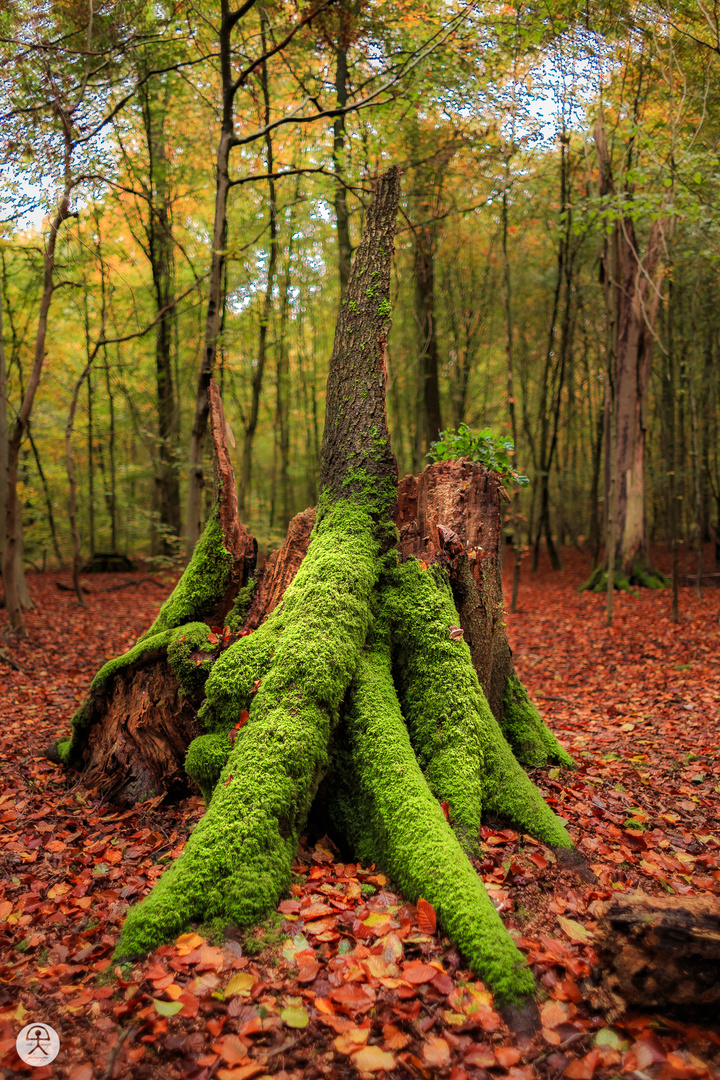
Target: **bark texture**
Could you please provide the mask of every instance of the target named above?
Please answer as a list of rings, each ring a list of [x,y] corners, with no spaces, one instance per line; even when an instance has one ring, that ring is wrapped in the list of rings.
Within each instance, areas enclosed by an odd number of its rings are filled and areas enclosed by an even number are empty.
[[[638,893],[628,893],[616,897],[606,905],[599,923],[596,944],[607,987],[627,1005],[649,1008],[684,1010],[707,1009],[717,1013],[720,1002],[720,899],[714,896],[692,897],[656,897]]]

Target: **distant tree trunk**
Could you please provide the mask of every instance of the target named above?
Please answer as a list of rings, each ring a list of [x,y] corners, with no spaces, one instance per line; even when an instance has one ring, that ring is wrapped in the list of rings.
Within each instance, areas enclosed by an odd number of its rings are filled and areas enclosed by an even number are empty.
[[[267,357],[268,332],[270,327],[277,259],[278,231],[276,185],[271,178],[268,182],[269,224],[269,253],[265,291],[260,314],[257,361],[252,375],[250,407],[243,438],[241,473],[238,489],[238,506],[240,514],[245,514],[248,509],[251,481],[253,444],[258,421],[260,400]],[[270,103],[267,66],[264,61],[260,68],[260,75],[264,106],[265,125],[270,123]],[[273,144],[271,133],[266,134],[266,163],[268,175],[274,172]],[[263,12],[261,16],[261,39],[263,52],[266,52],[266,37],[267,15]]]
[[[510,153],[506,152],[501,221],[501,242],[503,261],[502,301],[505,324],[506,379],[508,407],[513,443],[516,454],[518,447],[518,431],[515,392],[514,369],[514,335],[512,297],[512,279],[508,248],[508,192],[510,181]],[[513,573],[510,608],[511,613],[517,612],[517,607],[522,561],[522,541],[520,521],[520,493],[516,490],[512,496],[513,564]]]
[[[143,184],[147,203],[147,217],[144,224],[158,320],[155,329],[157,436],[157,459],[156,488],[158,550],[163,556],[177,555],[181,526],[180,497],[178,462],[178,419],[179,413],[173,376],[173,349],[176,333],[174,246],[172,223],[172,198],[165,128],[171,89],[170,85],[156,77],[147,79],[141,89],[140,99],[147,150],[148,175]]]
[[[279,331],[276,352],[276,396],[275,441],[279,466],[280,515],[276,514],[275,499],[271,514],[271,526],[278,521],[282,528],[287,528],[291,515],[290,440],[290,348],[289,339],[290,303],[294,221],[294,207],[299,200],[300,180],[298,176],[293,207],[287,221],[288,234],[285,267],[280,295]]]
[[[614,535],[615,587],[626,587],[633,584],[659,587],[666,582],[650,567],[645,509],[645,447],[650,371],[663,272],[662,259],[665,222],[659,218],[651,227],[644,254],[641,258],[632,218],[628,216],[621,219],[605,242],[602,260],[602,272],[605,289],[608,348],[609,392],[606,396],[606,432],[612,422],[616,434],[611,453],[606,438],[605,490],[608,507],[613,480],[616,485]],[[595,126],[595,144],[600,176],[600,194],[605,197],[615,191],[608,146],[603,123],[600,119]],[[586,585],[604,589],[604,568],[600,567]]]
[[[334,193],[334,203],[338,244],[338,264],[341,302],[345,295],[350,272],[352,249],[350,235],[347,193],[344,181],[345,171],[345,116],[342,114],[335,117],[333,123],[333,167],[336,177]],[[346,44],[344,38],[345,13],[340,6],[338,40],[335,47],[336,55],[336,67],[335,86],[337,106],[344,109],[348,99],[347,79],[348,77]]]
[[[62,556],[58,541],[55,519],[49,487],[37,446],[33,437],[31,427],[28,427],[28,436],[45,497],[46,511],[55,557],[59,567],[62,563]],[[3,514],[4,503],[0,495],[0,543],[4,543]],[[2,465],[2,452],[0,448],[0,486],[3,482],[4,472]],[[0,415],[0,431],[2,428],[2,419]],[[2,404],[0,400],[0,413],[2,409]]]
[[[216,159],[216,180],[215,205],[211,247],[208,296],[203,353],[199,371],[189,457],[187,510],[185,536],[186,557],[190,559],[200,533],[204,481],[203,458],[209,410],[208,388],[214,371],[224,308],[223,285],[227,252],[227,205],[230,186],[229,166],[231,150],[234,144],[234,100],[238,87],[232,77],[232,32],[238,21],[253,6],[251,0],[233,12],[229,0],[220,0],[219,58],[221,78],[221,126]]]
[[[415,466],[417,471],[425,465],[427,452],[432,442],[437,439],[442,429],[439,380],[439,353],[437,323],[435,307],[435,230],[431,224],[420,223],[414,230],[414,254],[415,316],[418,333],[418,357]]]
[[[32,367],[19,409],[8,440],[6,506],[6,539],[3,560],[3,574],[5,605],[8,612],[10,628],[17,636],[26,636],[27,631],[22,613],[16,566],[16,562],[20,524],[17,492],[18,468],[21,447],[29,422],[44,363],[48,318],[54,287],[54,275],[57,237],[63,223],[71,214],[69,203],[71,188],[70,164],[72,151],[72,143],[69,117],[62,113],[64,147],[64,186],[52,217],[46,239],[43,257],[43,286],[38,315]]]
[[[3,568],[3,578],[5,574],[4,554],[7,541],[9,444],[9,435],[7,411],[7,369],[3,335],[3,283],[0,279],[0,564]],[[16,515],[16,541],[14,561],[14,582],[10,592],[14,590],[21,609],[29,610],[34,607],[26,582],[23,561],[23,548],[22,519],[18,508]],[[5,585],[2,604],[7,607],[6,590]],[[53,523],[51,518],[53,540],[57,548]]]

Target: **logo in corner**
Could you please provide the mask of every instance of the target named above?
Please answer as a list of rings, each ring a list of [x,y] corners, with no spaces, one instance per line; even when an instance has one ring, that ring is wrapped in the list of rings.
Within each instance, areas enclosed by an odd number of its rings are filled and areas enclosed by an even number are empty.
[[[18,1055],[25,1064],[36,1067],[51,1063],[58,1055],[60,1047],[60,1039],[54,1028],[47,1024],[35,1022],[27,1025],[21,1030],[16,1039],[16,1047]]]

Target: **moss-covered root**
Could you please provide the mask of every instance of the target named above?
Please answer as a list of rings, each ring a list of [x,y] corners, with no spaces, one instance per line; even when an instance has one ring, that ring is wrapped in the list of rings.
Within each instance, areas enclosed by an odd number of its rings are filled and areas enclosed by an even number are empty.
[[[449,826],[418,765],[400,709],[393,682],[388,638],[379,638],[362,653],[346,704],[338,763],[342,784],[332,785],[331,813],[361,856],[371,857],[390,873],[409,900],[416,901],[421,895],[433,905],[441,926],[463,952],[474,971],[489,984],[500,1002],[515,1002],[534,992],[534,979],[496,911],[481,882]]]
[[[646,559],[642,558],[635,562],[629,574],[624,573],[617,568],[614,572],[614,588],[619,591],[632,593],[635,587],[641,587],[653,589],[662,589],[668,587],[671,583],[670,579],[649,565]],[[599,565],[593,572],[587,581],[580,587],[579,591],[593,591],[597,593],[603,593],[607,591],[608,575],[607,566]]]
[[[241,710],[250,708],[258,680],[262,680],[269,669],[285,623],[284,610],[266,621],[251,634],[238,640],[219,656],[205,684],[205,700],[198,713],[199,720],[207,731],[220,732],[229,732],[237,723]]]
[[[512,674],[508,677],[503,703],[503,712],[500,724],[501,730],[518,760],[529,767],[542,767],[550,762],[569,769],[576,769],[576,763],[545,724],[523,685],[516,675]]]
[[[370,599],[377,579],[378,546],[371,516],[349,501],[339,501],[316,527],[307,555],[285,597],[282,632],[278,636],[272,663],[254,698],[248,723],[240,730],[204,817],[199,821],[182,855],[159,881],[148,897],[128,914],[115,954],[118,959],[142,955],[181,932],[193,921],[226,918],[242,926],[254,925],[273,909],[290,883],[292,858],[313,797],[327,763],[330,732],[355,669],[371,622]]]
[[[151,636],[145,635],[127,652],[111,659],[97,672],[91,684],[88,696],[74,715],[71,722],[72,730],[70,740],[62,740],[55,745],[55,751],[64,765],[81,768],[83,751],[86,745],[87,729],[96,719],[98,702],[104,703],[116,676],[135,667],[166,657],[183,694],[191,698],[200,697],[214,658],[213,648],[208,642],[209,627],[204,623],[189,623],[173,629],[161,631]]]
[[[185,769],[188,775],[200,788],[206,807],[210,804],[213,791],[227,761],[232,748],[231,743],[227,735],[223,733],[209,733],[195,738],[189,746],[185,761]]]
[[[139,641],[164,631],[206,618],[215,612],[226,593],[234,558],[224,545],[223,533],[216,504],[196,545],[191,559],[173,591],[163,604],[154,622]]]
[[[407,721],[413,746],[434,795],[450,803],[451,817],[461,812],[460,824],[479,818],[480,806],[512,821],[517,828],[553,846],[571,848],[572,842],[560,819],[553,813],[514,756],[490,710],[474,670],[468,645],[451,634],[451,628],[458,625],[458,615],[446,577],[440,569],[423,570],[418,560],[411,559],[388,573],[383,591],[385,609],[391,621],[402,712]],[[467,806],[468,792],[475,801],[475,808]]]
[[[384,575],[381,593],[382,616],[391,627],[396,674],[402,711],[409,729],[411,742],[420,766],[431,791],[438,800],[449,804],[449,814],[461,843],[468,855],[477,855],[482,809],[483,734],[476,709],[466,707],[466,696],[445,684],[447,659],[454,670],[458,649],[469,658],[468,645],[449,641],[449,626],[459,622],[449,586],[432,571],[422,571],[419,561],[412,559]]]

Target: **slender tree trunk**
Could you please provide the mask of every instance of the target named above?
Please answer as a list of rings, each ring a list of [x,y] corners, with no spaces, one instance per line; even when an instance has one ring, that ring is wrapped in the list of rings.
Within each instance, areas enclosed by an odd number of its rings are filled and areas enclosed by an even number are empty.
[[[272,178],[268,181],[269,203],[269,254],[266,285],[260,316],[257,363],[253,372],[250,409],[244,432],[240,481],[238,489],[238,500],[239,512],[244,516],[247,512],[250,494],[253,444],[258,421],[260,400],[267,357],[267,340],[271,318],[277,258],[278,233],[276,187]],[[264,103],[265,125],[270,121],[270,102],[267,69],[267,64],[263,62],[260,69],[260,77]],[[266,134],[266,161],[268,175],[274,172],[273,143],[271,133]],[[261,39],[263,52],[266,52],[266,37],[267,15],[263,12],[261,16]]]
[[[507,395],[512,437],[516,456],[518,449],[518,432],[513,365],[514,353],[512,306],[512,283],[508,247],[508,192],[510,177],[510,158],[508,153],[505,164],[505,179],[502,202],[501,234],[503,263],[503,277],[502,300],[505,322],[505,338]],[[513,571],[510,612],[515,613],[517,609],[522,560],[522,539],[520,533],[520,494],[516,489],[512,498],[513,558]]]
[[[92,361],[96,353],[88,351],[88,357],[85,368],[76,382],[69,412],[65,435],[66,465],[69,487],[69,498],[68,509],[73,549],[73,564],[72,568],[73,584],[78,602],[82,607],[87,607],[80,580],[81,558],[81,542],[77,522],[77,490],[72,449],[72,434],[79,397],[83,382],[89,377]]]
[[[58,565],[62,565],[62,556],[59,545],[51,497],[47,480],[42,464],[37,446],[33,437],[31,427],[28,427],[28,436],[34,456],[39,477],[43,488],[45,499],[47,516],[53,545],[54,552]],[[0,428],[3,423],[0,419]],[[2,535],[4,539],[4,531]],[[0,505],[2,501],[0,498]]]
[[[279,522],[281,528],[287,529],[291,516],[290,447],[290,375],[288,330],[290,313],[290,294],[293,246],[294,208],[290,213],[287,223],[289,233],[287,242],[285,267],[280,296],[279,340],[277,344],[276,383],[276,445],[278,454],[280,499],[281,511]],[[294,206],[299,198],[300,182],[298,177],[295,192]]]
[[[159,85],[152,78],[144,86],[141,100],[148,155],[149,176],[146,185],[148,212],[146,230],[157,312],[160,316],[155,329],[158,453],[156,474],[159,544],[159,551],[166,556],[175,555],[181,530],[180,495],[178,465],[178,408],[173,376],[173,348],[176,336],[177,310],[175,304],[174,244],[172,226],[172,197],[167,154],[165,125],[170,93],[170,85]]]
[[[418,330],[418,355],[415,464],[416,471],[421,470],[426,463],[426,455],[431,443],[437,439],[442,429],[439,380],[439,354],[435,305],[435,235],[432,225],[422,223],[415,228],[414,247],[415,317]]]
[[[231,36],[239,14],[231,11],[229,0],[221,0],[221,21],[219,35],[219,46],[222,87],[222,110],[221,129],[216,158],[216,186],[204,345],[198,378],[194,418],[191,432],[188,477],[187,513],[185,534],[186,558],[190,558],[200,533],[204,481],[203,458],[209,410],[208,388],[215,366],[224,306],[222,291],[227,251],[227,204],[230,187],[229,162],[234,139],[233,103],[236,90],[232,77],[231,58]]]
[[[644,256],[640,258],[632,218],[628,216],[619,221],[605,245],[603,260],[610,363],[612,367],[612,394],[605,403],[613,410],[616,435],[612,458],[606,457],[606,499],[613,476],[616,484],[615,561],[625,580],[646,584],[653,579],[649,566],[645,503],[645,447],[650,369],[662,274],[662,244],[665,224],[661,219],[652,224]],[[603,123],[599,120],[595,128],[595,143],[600,173],[600,193],[605,196],[614,192],[610,158]]]
[[[104,365],[105,379],[108,398],[109,418],[108,444],[109,460],[109,491],[106,495],[106,503],[110,520],[110,548],[113,553],[118,551],[117,515],[117,481],[116,456],[115,404],[106,347],[104,350]]]
[[[19,410],[8,441],[6,539],[3,561],[3,576],[6,608],[8,612],[10,628],[19,637],[27,633],[22,613],[15,569],[19,517],[17,492],[19,456],[23,438],[27,429],[43,367],[48,318],[54,287],[53,283],[57,238],[62,224],[70,215],[69,200],[71,188],[70,161],[72,146],[68,119],[63,116],[65,145],[65,170],[64,189],[53,216],[45,243],[44,260],[43,289],[39,308],[32,367]]]
[[[341,302],[345,295],[350,273],[352,249],[350,237],[349,212],[347,201],[347,191],[344,183],[345,167],[345,115],[335,116],[333,124],[333,167],[336,177],[334,193],[334,203],[338,244],[338,262]],[[346,46],[343,37],[344,14],[341,7],[339,11],[340,28],[336,48],[336,65],[335,88],[338,108],[343,108],[347,105],[348,94],[347,81],[348,75]]]

